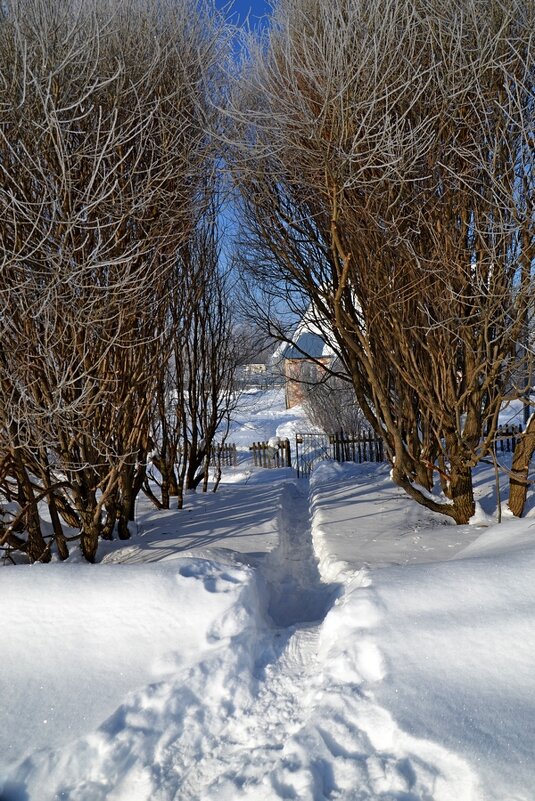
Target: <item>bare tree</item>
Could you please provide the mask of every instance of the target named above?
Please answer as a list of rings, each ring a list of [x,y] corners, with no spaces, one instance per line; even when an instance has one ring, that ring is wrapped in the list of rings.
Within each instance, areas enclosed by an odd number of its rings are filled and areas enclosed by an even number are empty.
[[[183,504],[184,490],[194,490],[203,482],[203,491],[207,489],[209,468],[216,436],[222,444],[228,432],[229,416],[236,402],[235,372],[239,360],[230,301],[230,284],[220,267],[217,214],[213,204],[213,192],[211,212],[200,223],[190,241],[184,245],[179,254],[177,291],[172,298],[169,312],[172,330],[172,357],[163,364],[156,398],[153,439],[155,450],[150,459],[160,475],[150,474],[150,478],[160,484],[161,499],[156,498],[147,482],[144,488],[156,504],[168,508],[170,495],[177,495],[179,509]]]
[[[0,221],[2,276],[0,295],[0,424],[5,490],[15,499],[25,518],[21,533],[18,512],[0,534],[1,541],[26,551],[30,559],[48,559],[53,539],[64,557],[68,552],[61,521],[78,529],[83,553],[92,562],[100,535],[109,536],[118,519],[120,536],[126,537],[146,457],[157,364],[168,341],[167,297],[176,269],[176,257],[203,213],[202,188],[211,146],[207,92],[218,55],[218,33],[193,1],[153,3],[145,0],[79,2],[75,0],[9,0],[3,5],[0,29]],[[48,500],[55,535],[51,540],[41,533],[37,503]]]
[[[234,98],[234,169],[248,223],[249,266],[255,280],[272,298],[275,286],[286,299],[307,297],[330,330],[352,378],[356,398],[367,420],[384,440],[396,482],[416,501],[463,524],[474,514],[472,468],[490,450],[503,400],[525,395],[527,370],[519,370],[517,344],[534,307],[533,164],[533,81],[535,9],[528,1],[382,0],[376,2],[280,0],[268,41],[248,43],[253,56]],[[431,493],[438,477],[447,498],[440,500]]]

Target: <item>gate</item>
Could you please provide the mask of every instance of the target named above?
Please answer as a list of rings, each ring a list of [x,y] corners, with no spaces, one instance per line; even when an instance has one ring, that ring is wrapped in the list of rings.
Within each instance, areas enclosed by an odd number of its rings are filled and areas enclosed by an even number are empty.
[[[295,443],[295,464],[297,473],[297,477],[308,477],[312,471],[314,465],[320,461],[332,458],[330,440],[329,436],[317,433],[297,433]]]

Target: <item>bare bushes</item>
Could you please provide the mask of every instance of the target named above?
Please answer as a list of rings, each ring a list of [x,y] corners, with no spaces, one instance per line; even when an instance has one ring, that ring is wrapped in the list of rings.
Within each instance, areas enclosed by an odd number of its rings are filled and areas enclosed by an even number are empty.
[[[356,432],[363,426],[365,419],[357,403],[353,386],[349,381],[338,374],[325,372],[321,380],[318,380],[318,372],[316,368],[310,382],[305,379],[304,389],[305,399],[303,404],[310,422],[327,433],[332,434],[339,432]]]
[[[143,487],[157,507],[169,508],[170,497],[176,496],[179,509],[183,504],[184,490],[196,490],[201,483],[206,492],[216,436],[219,444],[223,443],[228,431],[229,417],[236,400],[235,374],[239,360],[231,308],[229,279],[220,271],[217,214],[212,213],[201,220],[192,238],[178,253],[180,279],[169,297],[169,318],[172,334],[170,357],[162,362],[156,391],[152,430],[153,450],[150,457],[151,466]],[[220,477],[216,466],[216,480]]]
[[[0,221],[2,272],[0,295],[0,480],[5,502],[0,528],[0,545],[25,551],[31,560],[49,560],[53,543],[62,557],[68,556],[65,523],[80,540],[84,556],[93,561],[100,536],[110,537],[117,522],[119,535],[126,538],[135,500],[143,481],[158,374],[173,345],[168,299],[181,280],[180,254],[192,237],[205,209],[205,179],[211,155],[210,121],[206,96],[218,56],[218,35],[209,17],[203,18],[194,3],[107,2],[12,1],[3,5],[0,29]],[[52,531],[42,529],[37,503],[48,502]]]
[[[246,84],[236,89],[233,114],[235,122],[234,167],[248,221],[249,263],[256,286],[264,286],[268,296],[306,296],[323,319],[349,371],[358,403],[378,435],[383,437],[395,480],[415,500],[462,523],[474,513],[471,469],[490,450],[503,400],[524,396],[532,355],[523,345],[534,308],[533,165],[533,120],[534,6],[524,0],[497,2],[442,0],[383,0],[377,3],[280,0],[269,40],[256,47]],[[449,501],[437,504],[430,493],[438,485]]]

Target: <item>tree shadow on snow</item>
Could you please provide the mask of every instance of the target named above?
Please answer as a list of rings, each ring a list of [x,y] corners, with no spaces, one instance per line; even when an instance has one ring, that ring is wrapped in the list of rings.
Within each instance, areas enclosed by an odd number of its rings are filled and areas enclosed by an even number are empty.
[[[141,533],[120,544],[127,549],[135,545],[142,561],[155,561],[187,551],[216,547],[230,547],[238,552],[257,555],[276,546],[276,516],[280,495],[280,484],[255,484],[254,491],[242,485],[224,485],[215,493],[197,493],[186,496],[184,510],[157,510],[147,505],[138,513],[137,522]],[[135,554],[125,556],[125,561],[136,561]]]
[[[0,801],[30,801],[25,784],[21,783],[17,783],[7,782],[0,791]]]

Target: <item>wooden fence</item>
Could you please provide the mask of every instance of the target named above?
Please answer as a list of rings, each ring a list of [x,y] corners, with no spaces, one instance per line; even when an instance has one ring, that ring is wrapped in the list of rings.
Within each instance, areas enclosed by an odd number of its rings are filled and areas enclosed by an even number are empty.
[[[332,452],[332,457],[335,461],[342,462],[348,461],[360,463],[368,461],[373,462],[379,462],[384,461],[384,443],[372,430],[359,430],[354,435],[342,431],[328,437]],[[522,429],[521,425],[500,426],[496,432],[494,440],[497,452],[513,452]]]
[[[322,460],[332,460],[340,462],[379,462],[384,461],[384,448],[382,440],[377,437],[374,432],[368,429],[362,429],[354,433],[349,433],[341,431],[331,435],[327,435],[314,432],[304,432],[296,434],[295,447],[295,462],[298,477],[310,475],[315,465]]]
[[[252,444],[249,449],[252,453],[253,457],[253,465],[266,468],[291,467],[292,465],[290,441],[287,439],[280,441],[276,447],[266,442],[256,442]]]
[[[300,433],[296,435],[296,443],[295,462],[298,477],[310,475],[313,468],[320,460],[329,459],[340,462],[385,462],[385,452],[383,440],[376,435],[371,429],[362,429],[354,433],[349,433],[341,431],[328,436],[315,433]],[[495,441],[496,452],[501,453],[514,451],[522,426],[501,426],[496,432]]]
[[[513,452],[516,446],[517,440],[523,429],[521,425],[511,425],[507,426],[502,426],[497,429],[494,440],[496,452]]]
[[[276,447],[266,442],[254,442],[249,449],[252,453],[254,466],[269,468],[296,466],[298,477],[310,475],[311,471],[316,463],[324,459],[331,459],[338,462],[385,462],[384,442],[370,429],[362,429],[354,433],[340,431],[329,436],[316,433],[300,433],[295,436],[295,455],[293,460],[289,440],[281,440]],[[495,441],[496,451],[501,453],[514,451],[522,426],[518,425],[514,426],[501,426],[496,432]]]
[[[372,430],[360,430],[354,433],[349,433],[341,431],[329,436],[329,441],[332,451],[332,457],[335,461],[342,462],[354,462],[358,463],[367,462],[380,462],[384,461],[384,448],[382,439],[378,437]]]
[[[210,457],[210,466],[231,467],[237,466],[238,461],[236,444],[217,444],[212,447]]]

